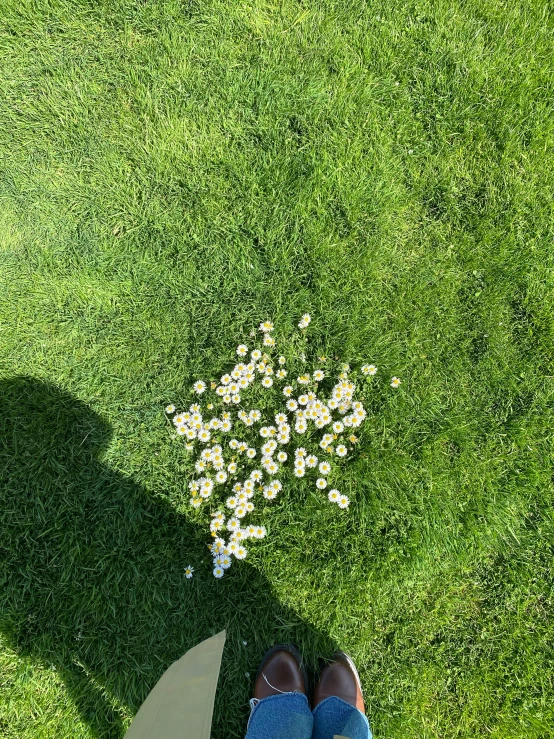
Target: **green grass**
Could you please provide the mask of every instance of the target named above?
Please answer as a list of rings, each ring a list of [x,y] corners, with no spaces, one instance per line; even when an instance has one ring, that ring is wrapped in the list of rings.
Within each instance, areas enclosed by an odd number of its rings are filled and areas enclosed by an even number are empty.
[[[214,738],[243,737],[253,674],[264,649],[279,640],[298,643],[311,667],[338,644],[351,653],[359,666],[375,737],[541,738],[551,736],[554,723],[554,628],[552,620],[554,295],[552,14],[547,2],[405,0],[390,5],[374,2],[136,0],[2,0],[0,21],[0,734],[8,739],[119,737],[164,668],[193,644],[226,626],[228,635],[214,718]],[[187,464],[182,447],[169,437],[162,410],[168,401],[187,402],[191,380],[219,375],[254,325],[268,316],[287,337],[304,311],[311,312],[310,351],[378,364],[382,371],[359,453],[344,482],[354,501],[347,515],[310,497],[287,493],[265,520],[272,534],[220,583],[211,577],[203,530],[186,502]],[[387,393],[386,375],[402,376],[401,390]],[[198,567],[194,581],[184,581],[181,568],[190,561]]]

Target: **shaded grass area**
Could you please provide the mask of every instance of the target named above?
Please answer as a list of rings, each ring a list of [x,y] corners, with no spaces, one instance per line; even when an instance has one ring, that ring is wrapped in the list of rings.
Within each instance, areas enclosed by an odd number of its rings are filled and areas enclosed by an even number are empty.
[[[0,21],[0,282],[1,678],[0,730],[7,737],[119,737],[162,670],[194,643],[226,626],[229,633],[214,720],[214,738],[243,736],[251,676],[264,649],[276,641],[296,641],[313,670],[319,657],[340,644],[359,664],[374,734],[393,737],[547,737],[553,723],[552,514],[552,354],[554,334],[552,231],[552,20],[547,3],[398,3],[386,8],[371,2],[250,4],[210,2],[7,2]],[[187,460],[181,445],[169,438],[162,411],[167,402],[187,403],[192,380],[219,376],[236,346],[262,318],[271,317],[284,343],[304,310],[313,315],[308,352],[379,364],[380,372],[361,448],[343,483],[353,502],[347,517],[314,496],[288,491],[265,518],[271,535],[220,583],[211,578],[203,528],[186,504]],[[404,379],[399,393],[385,392],[391,373]],[[185,583],[181,567],[195,562],[197,578]]]

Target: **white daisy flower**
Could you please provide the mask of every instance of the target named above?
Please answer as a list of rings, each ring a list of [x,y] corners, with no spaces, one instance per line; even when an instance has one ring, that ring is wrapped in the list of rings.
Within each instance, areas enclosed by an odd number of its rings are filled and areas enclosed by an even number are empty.
[[[190,505],[195,508],[199,508],[202,503],[202,498],[196,497],[191,497],[189,500]]]
[[[326,485],[327,487],[327,482],[325,478],[318,478],[316,481],[316,485],[318,488],[319,489],[325,489]]]
[[[249,448],[248,450],[247,448],[246,454],[249,459],[253,459],[256,455],[256,449],[254,448]]]
[[[284,379],[287,375],[287,374],[286,370],[282,369],[279,369],[276,373],[276,377],[279,379]]]
[[[191,430],[189,428],[183,425],[181,425],[177,427],[176,431],[177,435],[185,435]]]
[[[237,470],[237,466],[236,462],[232,462],[228,464],[227,469],[230,474],[235,474]]]
[[[214,577],[218,579],[222,578],[224,574],[224,570],[220,565],[216,565],[216,566],[213,571],[213,573]]]
[[[194,445],[190,443],[188,443],[185,445],[185,449],[188,451],[192,451],[194,449]]]
[[[252,501],[248,501],[245,505],[247,512],[250,513],[254,511],[255,507]]]
[[[263,491],[263,496],[268,500],[272,500],[276,498],[277,496],[277,492],[268,486],[264,486]]]
[[[330,502],[334,502],[336,503],[339,501],[340,495],[339,491],[335,489],[331,489],[328,494],[328,498]]]
[[[294,471],[294,473],[295,477],[300,478],[304,477],[305,473],[305,467],[303,466],[295,466]]]
[[[319,465],[319,472],[323,475],[327,475],[329,474],[331,470],[331,466],[328,462],[324,461],[321,461]]]
[[[193,387],[194,391],[198,394],[201,394],[205,392],[206,388],[206,384],[202,381],[198,381],[194,383]]]
[[[248,348],[245,344],[241,344],[237,347],[236,352],[238,356],[244,356],[248,353]]]
[[[260,539],[266,538],[265,537],[267,533],[266,528],[263,526],[258,526],[256,529],[256,534],[255,538]]]
[[[201,472],[205,470],[206,466],[205,462],[201,460],[198,460],[195,464],[195,468],[197,472]]]
[[[262,356],[262,352],[260,350],[256,349],[251,352],[251,359],[255,362],[259,361],[260,360]]]
[[[235,509],[235,514],[239,519],[243,518],[246,514],[247,513],[246,506],[242,504],[239,504]]]
[[[281,451],[277,454],[277,458],[279,462],[284,463],[287,459],[288,456],[286,452],[282,451]]]
[[[270,332],[272,331],[274,327],[273,323],[269,321],[265,321],[260,324],[259,329],[260,331],[265,333]]]
[[[293,391],[293,387],[289,385],[283,388],[283,393],[286,397],[290,397],[292,395]]]
[[[375,375],[377,371],[377,367],[375,365],[369,364],[371,365],[363,365],[361,368],[362,373],[367,376],[371,376]]]
[[[193,576],[194,568],[190,565],[188,565],[188,566],[184,568],[184,572],[185,576],[187,579],[191,579]]]
[[[256,422],[260,420],[261,418],[261,413],[259,410],[255,409],[250,411],[249,415],[252,420]]]
[[[273,385],[273,381],[271,377],[265,376],[262,380],[262,385],[266,388],[268,388],[272,386]]]
[[[350,502],[348,497],[345,495],[340,495],[338,501],[337,501],[339,508],[344,509],[348,508]]]
[[[336,452],[337,456],[342,457],[346,456],[348,451],[345,445],[339,444],[336,448]]]
[[[263,474],[260,470],[253,470],[250,474],[250,479],[254,482],[258,482],[262,480]]]
[[[213,551],[220,553],[224,551],[225,547],[225,543],[224,539],[220,537],[216,537],[213,542]]]
[[[227,474],[225,471],[221,470],[216,473],[215,477],[216,483],[220,484],[224,483],[227,479]]]
[[[300,447],[295,450],[295,457],[298,458],[303,458],[307,456],[307,452],[305,448],[301,447]]]
[[[238,518],[232,517],[227,522],[227,530],[233,532],[237,531],[240,527],[240,522]]]
[[[223,554],[218,557],[217,561],[217,565],[223,569],[225,570],[231,567],[232,562],[231,558],[229,554]]]
[[[223,402],[227,404],[230,404],[232,400],[232,396],[230,394],[227,394],[223,395]]]
[[[166,406],[165,410],[166,414],[171,414],[175,412],[175,407],[173,404],[169,404],[171,405]]]
[[[226,502],[226,506],[231,509],[235,509],[238,504],[238,500],[235,496],[231,496],[227,498]]]
[[[309,399],[307,395],[305,394],[301,395],[300,395],[298,399],[298,403],[301,405],[306,405],[309,401]]]
[[[310,376],[309,374],[306,374],[302,375],[297,378],[297,382],[304,385],[310,383]]]
[[[256,526],[252,525],[249,525],[246,529],[246,536],[249,538],[256,538]]]
[[[279,356],[278,361],[279,364],[282,365],[286,364],[286,358],[283,356]]]
[[[308,455],[306,458],[306,466],[310,468],[314,468],[316,467],[318,462],[318,458],[314,455]]]
[[[311,316],[308,314],[304,314],[298,324],[299,328],[303,329],[307,327],[311,321]]]
[[[291,398],[286,402],[286,406],[289,411],[293,412],[297,410],[298,406],[297,401]]]
[[[275,344],[275,340],[270,334],[266,334],[263,340],[263,344],[266,346],[273,347]]]
[[[401,383],[401,380],[397,377],[393,377],[391,380],[390,386],[394,388],[398,388]]]
[[[313,379],[317,382],[319,382],[323,380],[325,376],[324,372],[321,370],[315,370],[313,374]]]
[[[211,440],[211,435],[210,431],[204,428],[198,434],[198,439],[203,442],[206,443]]]
[[[247,555],[247,551],[245,547],[241,546],[239,546],[233,555],[239,560],[245,559]]]

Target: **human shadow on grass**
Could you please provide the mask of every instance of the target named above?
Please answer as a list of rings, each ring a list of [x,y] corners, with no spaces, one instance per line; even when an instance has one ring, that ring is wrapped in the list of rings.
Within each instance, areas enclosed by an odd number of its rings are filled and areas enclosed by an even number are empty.
[[[163,671],[193,645],[226,627],[228,633],[214,713],[213,737],[239,737],[244,734],[253,675],[264,650],[276,642],[296,642],[312,670],[319,654],[330,654],[336,645],[276,600],[266,579],[247,562],[238,563],[222,581],[213,580],[205,530],[190,524],[161,496],[156,496],[100,460],[110,438],[110,427],[91,408],[56,386],[26,376],[0,380],[0,624],[11,645],[22,655],[31,655],[60,674],[81,716],[97,737],[122,737],[126,711],[134,714]],[[185,580],[182,569],[190,562],[198,567],[195,579]]]

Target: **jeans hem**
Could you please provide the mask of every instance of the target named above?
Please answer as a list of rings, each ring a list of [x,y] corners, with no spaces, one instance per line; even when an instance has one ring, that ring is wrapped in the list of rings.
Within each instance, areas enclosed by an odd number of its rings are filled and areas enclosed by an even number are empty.
[[[252,708],[248,721],[247,726],[247,732],[253,717],[258,708],[262,703],[266,703],[272,700],[281,698],[283,696],[300,696],[304,699],[307,706],[309,709],[308,699],[306,694],[294,691],[290,692],[287,692],[275,694],[265,697],[267,698],[260,699],[258,703]]]

